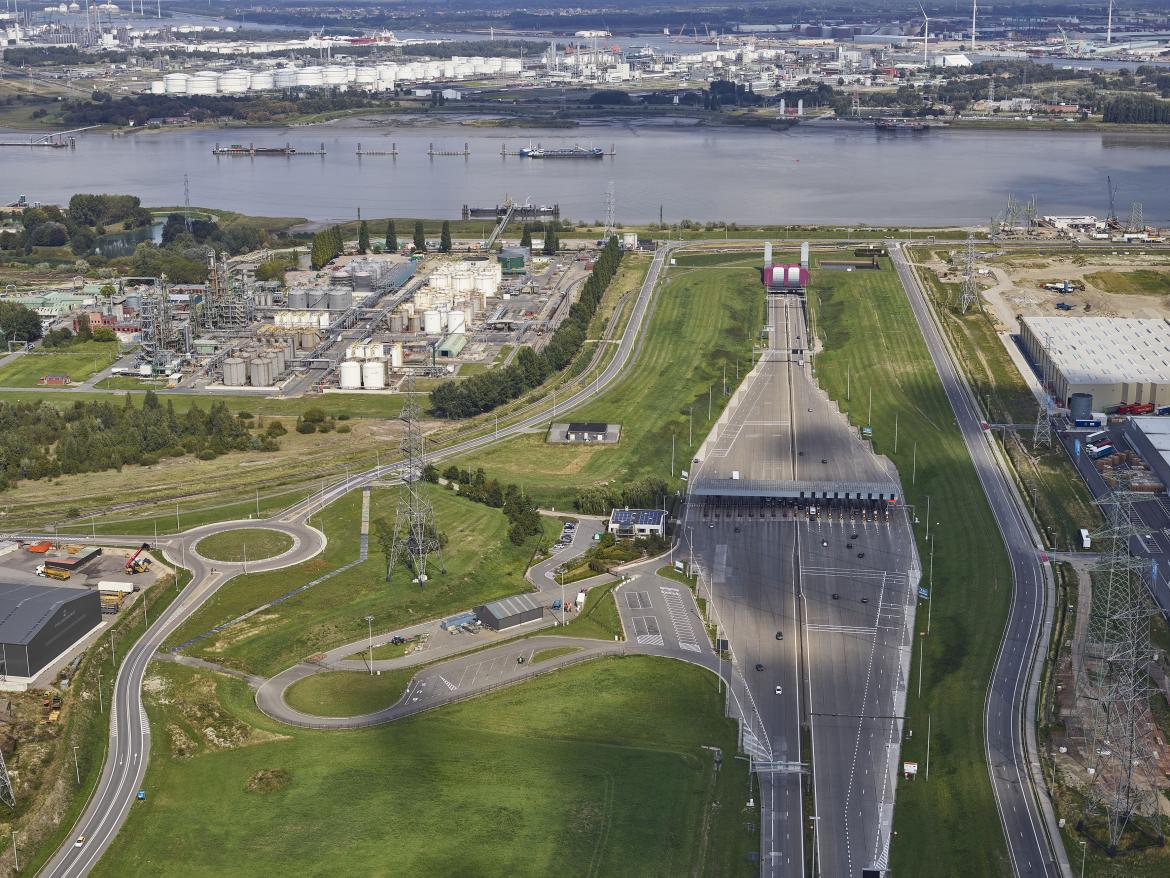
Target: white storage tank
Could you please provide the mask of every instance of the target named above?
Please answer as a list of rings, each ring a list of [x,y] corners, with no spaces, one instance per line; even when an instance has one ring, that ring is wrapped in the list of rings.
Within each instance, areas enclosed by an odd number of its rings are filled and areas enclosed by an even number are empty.
[[[352,83],[356,82],[357,66],[355,63],[350,63],[345,67],[347,82]]]
[[[328,329],[330,325],[330,317],[327,312],[323,312],[317,315],[317,320],[318,328],[322,330]]]
[[[166,82],[161,80],[151,82],[151,94],[157,95],[166,93]]]
[[[422,331],[428,334],[439,334],[442,330],[441,315],[439,311],[434,309],[429,309],[423,312],[423,322]]]
[[[281,68],[273,72],[274,86],[277,88],[291,88],[297,85],[298,70],[295,68]]]
[[[219,74],[213,71],[203,71],[197,73],[189,79],[187,90],[187,94],[198,95],[212,95],[216,94],[218,87]]]
[[[341,363],[339,383],[341,389],[360,389],[362,385],[362,364],[356,361],[349,360]]]
[[[248,70],[238,69],[232,69],[220,75],[218,81],[218,88],[221,93],[228,94],[239,94],[248,91],[251,80],[251,75]]]
[[[165,94],[187,94],[191,77],[185,73],[173,73],[165,75],[163,79]]]
[[[403,346],[401,342],[395,342],[390,345],[389,352],[389,365],[391,369],[402,369],[404,359],[403,352]]]
[[[273,72],[269,71],[258,71],[251,74],[249,85],[249,90],[254,91],[261,91],[272,90],[275,86],[275,76]]]
[[[324,83],[324,76],[322,68],[318,66],[311,66],[297,70],[295,84],[299,87],[321,87]]]
[[[375,67],[360,67],[356,69],[355,78],[355,83],[361,86],[368,86],[377,82],[379,78],[379,70]],[[393,83],[393,77],[391,74],[388,79]]]
[[[237,357],[230,357],[224,360],[223,375],[223,384],[226,386],[242,386],[246,384],[247,374],[247,368],[244,360]]]
[[[450,333],[461,333],[465,332],[465,313],[461,310],[451,310],[447,316],[447,331]]]
[[[271,375],[271,361],[264,357],[256,357],[249,362],[248,367],[248,374],[249,382],[252,386],[261,387],[270,386],[272,382]]]
[[[329,86],[345,85],[348,80],[346,68],[340,65],[327,65],[322,70],[322,77],[324,85]]]
[[[385,387],[386,383],[386,377],[385,364],[379,360],[368,360],[362,364],[362,380],[363,386],[367,389],[381,389]]]

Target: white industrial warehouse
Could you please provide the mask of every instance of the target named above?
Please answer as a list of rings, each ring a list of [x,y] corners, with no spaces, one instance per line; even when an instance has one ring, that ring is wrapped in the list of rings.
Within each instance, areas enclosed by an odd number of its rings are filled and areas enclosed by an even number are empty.
[[[1104,411],[1124,403],[1170,403],[1170,371],[1170,322],[1162,319],[1137,319],[1094,317],[1024,317],[1021,324],[1021,344],[1056,401],[1063,405],[1073,393],[1092,394],[1092,410]]]

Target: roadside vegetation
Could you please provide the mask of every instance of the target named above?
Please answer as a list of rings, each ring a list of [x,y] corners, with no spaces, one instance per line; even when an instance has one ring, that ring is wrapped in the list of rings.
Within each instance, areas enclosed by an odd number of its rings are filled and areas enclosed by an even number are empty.
[[[551,445],[541,433],[517,437],[460,460],[462,466],[483,468],[489,477],[517,482],[544,507],[569,508],[582,491],[609,486],[611,491],[644,478],[671,479],[671,448],[674,443],[676,471],[685,467],[726,402],[724,384],[729,394],[753,363],[753,342],[763,321],[763,295],[754,266],[693,269],[675,268],[657,294],[657,301],[647,319],[641,350],[629,373],[599,397],[574,410],[557,412],[556,420],[600,421],[622,424],[621,441],[615,445]]]
[[[934,553],[933,582],[921,583],[931,589],[932,630],[915,651],[910,675],[916,680],[922,662],[922,698],[912,686],[906,708],[912,739],[903,740],[902,759],[925,763],[928,716],[932,725],[932,778],[899,782],[890,869],[904,876],[986,876],[1003,874],[1009,869],[1002,830],[984,761],[983,712],[987,684],[998,648],[1011,590],[1011,579],[1003,544],[902,287],[887,259],[879,271],[835,272],[814,269],[811,302],[824,350],[815,360],[819,383],[850,413],[852,423],[860,427],[867,418],[868,395],[872,389],[875,450],[891,457],[899,469],[906,498],[920,518],[925,517],[926,497],[930,496]],[[918,549],[925,569],[930,549],[918,527]],[[898,450],[893,447],[895,414],[899,423]],[[852,404],[846,400],[847,373],[851,378]]]
[[[378,727],[338,733],[287,728],[259,714],[246,684],[180,666],[154,664],[147,685],[147,708],[158,735],[145,783],[150,798],[136,809],[93,875],[174,874],[217,876],[229,873],[403,873],[528,876],[598,874],[751,876],[759,869],[746,855],[758,848],[756,809],[746,809],[746,763],[734,759],[738,732],[725,713],[715,677],[700,669],[649,656],[586,662],[488,695]],[[716,772],[712,747],[722,749],[722,768]],[[214,836],[216,845],[196,843]]]
[[[334,573],[316,585],[237,624],[192,643],[184,652],[267,677],[319,652],[365,637],[365,615],[373,615],[375,631],[393,630],[528,590],[523,574],[538,545],[550,543],[560,531],[559,522],[544,518],[546,530],[516,546],[508,537],[509,521],[502,512],[435,488],[429,491],[444,549],[445,574],[434,557],[430,560],[426,585],[411,584],[409,574],[400,567],[387,584],[385,558],[373,547],[369,558],[339,573],[338,568],[357,560],[362,498],[361,492],[350,492],[310,520],[325,533],[329,542],[320,556],[287,569],[238,577],[223,586],[167,640],[167,647],[177,646],[305,584]],[[394,515],[397,489],[374,489],[371,494],[371,520]]]
[[[271,558],[286,552],[294,546],[292,536],[280,531],[252,528],[238,530],[226,531],[203,538],[196,544],[195,549],[200,555],[211,560],[236,563],[248,560],[256,561]]]
[[[619,582],[613,582],[605,585],[592,587],[588,592],[585,605],[580,612],[569,614],[566,623],[553,629],[535,633],[586,638],[611,641],[624,639],[623,632],[613,592]],[[566,600],[572,602],[574,595],[566,591]],[[553,615],[559,620],[561,613],[553,611]]]
[[[293,709],[312,715],[326,717],[345,717],[366,715],[394,705],[402,696],[410,681],[419,670],[416,666],[371,674],[367,671],[332,671],[317,673],[296,682],[285,691],[285,700]]]

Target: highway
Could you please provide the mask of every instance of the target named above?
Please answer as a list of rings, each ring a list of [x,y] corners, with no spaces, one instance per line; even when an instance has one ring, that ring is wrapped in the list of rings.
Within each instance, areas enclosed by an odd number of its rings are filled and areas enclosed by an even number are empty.
[[[745,731],[745,749],[754,756],[762,802],[761,858],[764,876],[802,877],[815,860],[814,875],[851,876],[887,862],[919,567],[905,509],[882,502],[829,502],[813,512],[807,502],[787,502],[767,494],[770,489],[796,483],[831,483],[840,488],[881,484],[898,494],[896,470],[874,453],[816,384],[807,352],[808,335],[802,298],[779,294],[768,299],[769,346],[693,462],[684,527],[734,658],[736,673],[744,677],[762,727]],[[732,498],[711,497],[704,492],[717,484],[748,492]],[[811,762],[813,797],[805,801]],[[812,851],[804,847],[808,830],[814,829]],[[803,740],[811,742],[811,753],[803,752]]]
[[[265,562],[249,562],[249,573],[294,565],[321,552],[325,537],[306,523],[309,517],[346,493],[377,480],[395,476],[401,464],[388,464],[351,476],[302,501],[266,521],[228,522],[207,525],[159,542],[172,564],[185,564],[192,574],[191,583],[122,658],[112,695],[109,748],[96,791],[64,843],[39,873],[47,878],[70,878],[85,875],[108,847],[127,816],[144,777],[150,750],[150,729],[140,694],[148,664],[167,637],[203,605],[222,584],[242,572],[242,565],[205,561],[192,550],[197,541],[208,534],[247,526],[272,528],[293,534],[296,545],[289,552]],[[657,249],[615,354],[597,378],[555,404],[558,411],[567,411],[603,392],[623,375],[642,344],[641,332],[653,300],[653,295],[671,253],[679,244],[664,244]],[[520,434],[548,420],[551,408],[537,404],[530,415],[494,431],[431,452],[432,461],[459,456]],[[110,544],[141,542],[143,537],[102,539]],[[77,836],[87,837],[82,848],[73,847]]]
[[[1072,876],[1041,773],[1035,724],[1038,688],[1046,644],[1050,638],[1055,587],[1049,567],[1040,561],[1042,543],[1013,482],[1007,477],[990,433],[981,429],[982,416],[964,376],[902,247],[891,241],[888,247],[985,493],[999,527],[1012,568],[1014,584],[1010,612],[987,695],[985,715],[985,745],[989,770],[1015,876]]]

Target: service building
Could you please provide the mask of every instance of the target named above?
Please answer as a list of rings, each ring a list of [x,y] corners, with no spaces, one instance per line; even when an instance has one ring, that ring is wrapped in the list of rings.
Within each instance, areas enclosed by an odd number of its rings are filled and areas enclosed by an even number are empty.
[[[20,691],[30,686],[38,673],[70,649],[101,622],[100,597],[96,590],[59,586],[45,586],[0,582],[0,688]]]
[[[666,533],[666,525],[667,513],[662,510],[632,509],[613,509],[610,515],[608,527],[608,531],[621,539],[628,539],[653,535],[663,537]]]
[[[1028,317],[1021,321],[1020,343],[1058,405],[1065,405],[1073,393],[1092,394],[1092,411],[1106,411],[1123,403],[1170,404],[1170,322],[1163,319],[1136,319],[1093,317]]]
[[[483,624],[496,631],[500,631],[543,618],[543,606],[530,594],[521,594],[475,607],[476,616]]]

